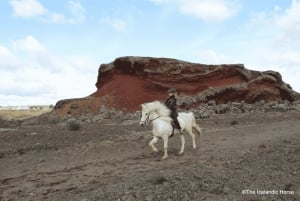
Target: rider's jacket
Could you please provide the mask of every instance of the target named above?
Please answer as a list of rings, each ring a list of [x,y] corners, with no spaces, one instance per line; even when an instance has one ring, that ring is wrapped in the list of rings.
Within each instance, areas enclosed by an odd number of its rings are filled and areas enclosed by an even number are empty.
[[[165,105],[171,110],[171,114],[177,114],[177,106],[176,101],[177,101],[175,97],[176,96],[171,96],[165,101]]]

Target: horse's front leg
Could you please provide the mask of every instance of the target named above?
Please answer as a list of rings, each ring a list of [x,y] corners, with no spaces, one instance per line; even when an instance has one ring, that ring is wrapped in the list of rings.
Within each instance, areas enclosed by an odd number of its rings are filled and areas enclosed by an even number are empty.
[[[167,152],[168,146],[168,140],[169,136],[168,135],[164,135],[163,137],[164,147],[164,156],[161,158],[166,159],[168,158],[168,150]]]
[[[158,137],[154,136],[152,140],[150,141],[149,145],[152,149],[154,152],[158,152],[158,150],[155,146],[154,144],[157,143],[158,139]]]

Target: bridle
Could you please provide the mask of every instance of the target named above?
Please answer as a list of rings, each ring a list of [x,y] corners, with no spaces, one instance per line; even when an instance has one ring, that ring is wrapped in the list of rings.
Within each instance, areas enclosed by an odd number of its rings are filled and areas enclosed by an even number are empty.
[[[143,123],[148,124],[146,123],[151,122],[161,117],[159,114],[158,116],[154,118],[149,120],[150,116],[150,113],[153,111],[149,112],[149,114],[148,114],[146,119],[144,121],[140,121],[140,123]]]

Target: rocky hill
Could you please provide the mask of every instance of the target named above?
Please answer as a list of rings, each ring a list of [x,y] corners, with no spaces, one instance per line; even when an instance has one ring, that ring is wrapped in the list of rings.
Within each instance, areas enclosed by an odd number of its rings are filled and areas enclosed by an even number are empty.
[[[208,101],[213,100],[218,104],[230,102],[237,102],[254,103],[262,100],[266,102],[280,100],[295,101],[298,94],[287,84],[282,79],[280,73],[273,71],[266,71],[262,72],[246,69],[243,64],[235,64],[207,65],[166,58],[138,57],[121,57],[108,64],[101,64],[98,71],[98,78],[96,83],[97,91],[89,96],[84,98],[72,99],[58,101],[53,111],[61,115],[97,114],[104,107],[111,108],[128,112],[132,112],[140,109],[140,104],[146,102],[157,100],[164,100],[166,97],[166,90],[171,86],[177,89],[179,96],[179,105],[182,107],[197,107],[201,104]]]

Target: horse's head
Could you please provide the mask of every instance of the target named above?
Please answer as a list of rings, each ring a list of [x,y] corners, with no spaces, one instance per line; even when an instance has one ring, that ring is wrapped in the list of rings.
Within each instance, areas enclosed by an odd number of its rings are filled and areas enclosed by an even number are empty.
[[[145,104],[143,104],[141,105],[142,109],[140,123],[141,126],[145,126],[149,121],[150,117],[150,112]]]
[[[153,101],[153,102],[141,104],[142,110],[141,118],[140,123],[141,126],[144,126],[150,122],[160,117],[169,117],[170,113],[170,111],[165,105],[158,101]]]

